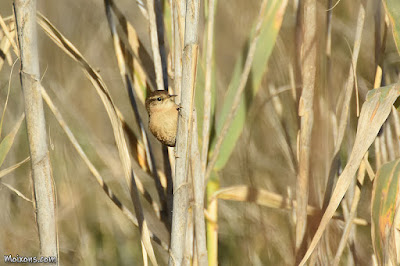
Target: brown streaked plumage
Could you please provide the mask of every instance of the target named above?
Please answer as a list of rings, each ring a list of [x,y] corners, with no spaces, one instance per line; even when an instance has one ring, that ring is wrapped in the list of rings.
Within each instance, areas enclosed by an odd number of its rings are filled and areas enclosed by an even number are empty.
[[[151,92],[148,96],[146,100],[146,108],[149,115],[149,128],[151,132],[159,141],[165,145],[175,147],[177,126],[178,114],[179,107],[174,101],[174,97],[177,95],[169,95],[167,91],[161,90],[163,91],[157,91]]]

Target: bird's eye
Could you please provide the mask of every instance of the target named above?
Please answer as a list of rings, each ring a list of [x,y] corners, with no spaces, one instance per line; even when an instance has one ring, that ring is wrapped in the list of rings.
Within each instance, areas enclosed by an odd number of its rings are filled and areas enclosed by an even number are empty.
[[[162,100],[160,96],[159,98],[158,96],[157,101],[161,101]]]

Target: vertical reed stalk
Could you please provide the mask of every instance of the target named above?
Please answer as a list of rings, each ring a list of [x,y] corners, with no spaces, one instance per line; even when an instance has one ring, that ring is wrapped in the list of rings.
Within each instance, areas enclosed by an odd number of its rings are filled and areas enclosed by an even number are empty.
[[[194,104],[194,90],[195,84],[198,48],[199,0],[188,0],[186,4],[186,10],[184,44],[182,63],[182,68],[181,107],[178,123],[177,137],[176,142],[176,153],[174,189],[173,204],[172,230],[171,235],[171,248],[169,261],[169,265],[181,265],[183,257],[183,253],[185,248],[185,239],[188,208],[188,192],[190,187],[188,185],[188,171],[191,142],[193,112]]]
[[[36,0],[15,0],[14,5],[20,51],[21,67],[20,76],[22,89],[23,93],[30,153],[36,212],[36,218],[38,229],[40,244],[40,252],[42,256],[52,256],[57,257],[58,253],[57,227],[56,220],[56,203],[53,184],[52,173],[47,142],[45,120],[41,92],[39,63],[37,41],[36,14]],[[57,261],[54,265],[58,265]]]
[[[194,214],[195,236],[196,251],[198,264],[200,266],[207,266],[208,262],[206,242],[205,220],[204,217],[204,172],[202,171],[200,154],[199,150],[197,128],[197,117],[194,111],[192,146],[191,151],[191,165],[193,186],[194,206]]]
[[[317,31],[317,3],[312,0],[306,0],[304,4],[304,33],[301,57],[302,65],[302,72],[303,88],[299,104],[299,115],[301,119],[299,155],[299,167],[296,188],[296,198],[297,202],[296,211],[296,252],[299,250],[305,236],[307,220],[307,210],[309,186],[310,160],[311,142],[311,138],[314,118],[313,103],[315,87],[317,55],[317,39],[316,35]]]

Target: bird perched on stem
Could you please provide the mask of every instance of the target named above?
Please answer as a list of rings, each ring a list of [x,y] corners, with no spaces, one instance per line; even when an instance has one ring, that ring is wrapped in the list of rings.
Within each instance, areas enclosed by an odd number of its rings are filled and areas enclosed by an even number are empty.
[[[151,132],[159,141],[165,145],[173,147],[175,146],[176,138],[179,107],[174,101],[174,97],[178,95],[169,95],[167,91],[163,90],[157,90],[150,93],[147,98],[145,103],[147,111],[149,115],[149,128]]]

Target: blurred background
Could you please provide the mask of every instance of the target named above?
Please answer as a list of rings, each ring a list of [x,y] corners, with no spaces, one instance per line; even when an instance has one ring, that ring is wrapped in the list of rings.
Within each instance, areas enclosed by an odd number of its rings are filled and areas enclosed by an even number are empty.
[[[296,29],[301,26],[297,20],[298,0],[289,0],[283,17],[283,21],[258,92],[248,108],[244,129],[224,169],[219,172],[219,184],[221,188],[240,184],[265,189],[291,199],[295,196],[297,165],[298,98],[301,92],[301,82],[297,67],[300,59]],[[60,264],[65,265],[143,265],[139,232],[106,196],[72,146],[45,103],[46,125],[57,198],[57,212],[60,254]],[[114,140],[112,128],[101,100],[80,67],[51,41],[38,26],[39,53],[42,83],[87,154],[109,185],[123,202],[133,211]],[[345,84],[349,70],[360,1],[342,1],[332,10],[331,57],[326,57],[326,31],[327,1],[319,0],[318,5],[318,61],[316,94],[314,104],[315,116],[312,140],[310,195],[309,205],[321,207],[334,144],[335,130],[333,118],[340,108]],[[218,213],[219,247],[219,265],[293,265],[295,261],[294,248],[294,211],[264,207],[250,202],[220,201]],[[131,126],[137,131],[131,106],[119,72],[103,1],[39,1],[38,10],[52,22],[64,36],[68,38],[103,78],[115,103]],[[218,1],[215,19],[215,61],[216,115],[218,116],[238,58],[245,55],[251,32],[262,1],[255,0],[245,1]],[[357,72],[357,77],[360,103],[364,102],[367,91],[373,88],[377,62],[383,66],[383,85],[398,81],[400,60],[389,28],[383,54],[376,53],[384,30],[384,10],[380,0],[368,0]],[[33,204],[23,199],[4,185],[0,183],[0,251],[4,254],[18,254],[22,256],[36,256],[40,253]],[[19,60],[13,66],[6,61],[0,72],[0,110],[4,109],[9,84],[11,88],[0,140],[11,130],[24,110],[19,77]],[[145,48],[151,53],[148,25],[134,1],[120,0],[116,4],[135,28]],[[29,161],[0,180],[15,188],[28,198],[32,200],[32,185]],[[356,226],[357,235],[354,249],[361,265],[371,265],[372,246],[369,226]],[[1,167],[6,169],[29,156],[25,123],[23,122],[12,148]],[[354,141],[357,122],[355,97],[353,93],[349,122],[340,156],[344,167]],[[366,178],[357,216],[369,221],[372,183]],[[334,220],[328,231],[329,237],[324,250],[336,250],[343,222]],[[0,2],[0,14],[4,19],[12,15],[12,1],[4,0]],[[204,30],[204,5],[202,1],[200,29],[200,56],[203,56]],[[161,164],[161,145],[151,136],[151,140],[157,151],[157,159]],[[150,190],[153,185],[150,178],[143,173],[143,181]],[[146,109],[141,104],[140,109],[143,119],[147,121]],[[156,251],[165,259],[165,254],[155,245]],[[371,152],[370,159],[374,167],[374,156]],[[345,254],[342,265],[348,265]],[[17,57],[12,52],[12,64]]]

